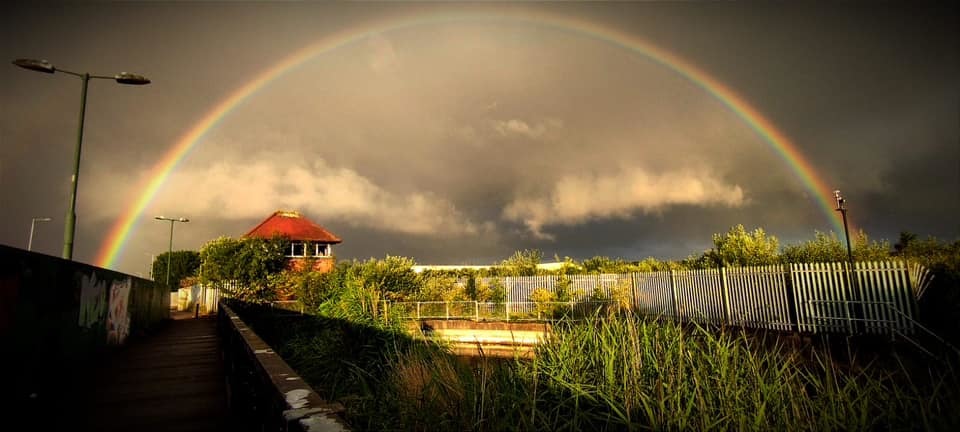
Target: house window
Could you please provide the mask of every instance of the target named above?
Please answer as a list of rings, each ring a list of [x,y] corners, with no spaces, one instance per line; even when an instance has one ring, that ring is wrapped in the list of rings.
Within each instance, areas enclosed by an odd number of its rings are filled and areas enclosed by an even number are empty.
[[[291,244],[290,253],[287,257],[301,257],[305,256],[305,247],[304,243],[300,242],[292,242]]]
[[[309,257],[313,256],[320,257],[328,257],[331,253],[331,245],[318,243],[296,242],[291,242],[287,255],[287,257]]]
[[[318,256],[329,256],[329,249],[328,245],[324,244],[316,244],[315,247],[315,255]]]

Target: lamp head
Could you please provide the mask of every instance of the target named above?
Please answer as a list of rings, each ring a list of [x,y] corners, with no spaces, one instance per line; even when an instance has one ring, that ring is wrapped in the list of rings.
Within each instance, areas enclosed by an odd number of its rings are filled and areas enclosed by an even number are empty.
[[[845,210],[845,200],[841,195],[840,190],[835,190],[834,193],[835,198],[836,202],[836,210],[839,211]]]
[[[123,84],[134,85],[142,85],[149,84],[151,81],[142,75],[125,72],[121,72],[120,74],[115,75],[114,79],[119,83]]]
[[[26,69],[47,73],[54,73],[56,70],[56,68],[46,60],[24,59],[17,59],[12,62],[13,64]]]

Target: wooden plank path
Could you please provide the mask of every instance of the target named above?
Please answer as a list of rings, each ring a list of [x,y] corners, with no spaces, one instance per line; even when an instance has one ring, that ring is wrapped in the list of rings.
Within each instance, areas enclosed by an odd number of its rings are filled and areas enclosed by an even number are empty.
[[[119,431],[201,431],[240,430],[229,419],[226,384],[214,317],[194,319],[192,314],[181,312],[171,312],[172,320],[155,334],[132,342],[107,356],[97,369],[88,376],[78,380],[70,406],[59,413],[71,413],[60,420],[74,430]]]

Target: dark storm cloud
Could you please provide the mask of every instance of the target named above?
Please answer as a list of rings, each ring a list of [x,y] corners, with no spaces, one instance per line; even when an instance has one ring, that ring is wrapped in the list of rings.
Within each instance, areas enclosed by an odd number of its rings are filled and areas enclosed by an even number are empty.
[[[373,35],[317,57],[258,91],[209,132],[172,175],[146,213],[186,215],[193,222],[177,227],[176,246],[193,249],[220,235],[239,236],[277,208],[299,209],[346,240],[336,251],[341,258],[408,254],[421,263],[490,263],[520,248],[541,248],[547,256],[683,257],[709,247],[710,235],[738,223],[767,229],[787,243],[832,228],[812,195],[755,131],[702,89],[645,58],[586,36],[505,21],[417,26]],[[791,138],[831,185],[842,189],[853,206],[851,217],[873,237],[894,237],[901,228],[955,239],[960,230],[952,217],[958,209],[957,53],[954,11],[935,5],[794,5],[687,3],[565,4],[530,4],[637,35],[684,57],[741,94]],[[106,4],[4,8],[0,50],[8,58],[37,56],[80,70],[142,72],[155,83],[134,89],[104,81],[91,83],[78,213],[80,220],[76,258],[89,262],[111,224],[137,195],[149,169],[183,133],[227,95],[292,52],[323,37],[412,8],[470,10],[469,4]],[[40,75],[9,66],[0,70],[0,204],[6,225],[0,229],[0,243],[24,244],[31,216],[55,216],[39,233],[39,250],[58,253],[76,123],[78,81],[62,75]],[[166,244],[167,229],[147,218],[134,229],[119,268],[135,274]]]

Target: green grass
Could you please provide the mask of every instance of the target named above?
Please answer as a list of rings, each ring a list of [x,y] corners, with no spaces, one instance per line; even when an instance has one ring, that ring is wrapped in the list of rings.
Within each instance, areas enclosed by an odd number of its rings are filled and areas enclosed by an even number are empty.
[[[347,420],[355,430],[542,430],[546,431],[627,430],[954,430],[960,428],[960,381],[952,368],[895,361],[841,368],[823,352],[802,355],[779,344],[763,344],[745,333],[658,322],[628,315],[557,324],[552,339],[537,348],[534,360],[461,359],[453,356],[442,345],[411,339],[394,327],[382,328],[314,317],[292,325],[287,321],[268,340],[323,397],[345,403]]]

